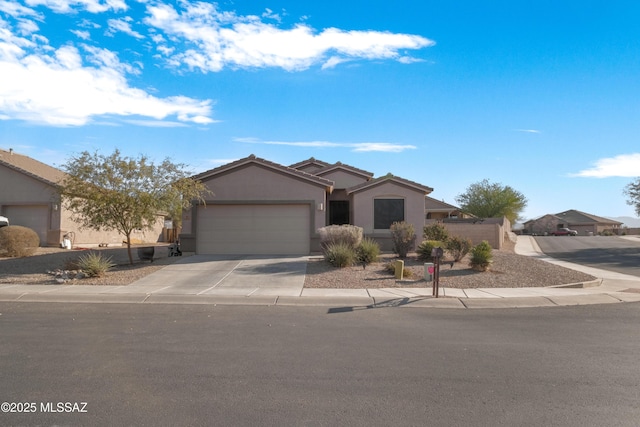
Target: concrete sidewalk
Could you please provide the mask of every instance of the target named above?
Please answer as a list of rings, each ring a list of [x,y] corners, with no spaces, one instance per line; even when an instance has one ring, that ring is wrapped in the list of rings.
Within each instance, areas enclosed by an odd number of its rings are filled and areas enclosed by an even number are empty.
[[[273,271],[277,264],[268,262],[261,264],[254,260],[230,261],[226,270],[208,276],[206,280],[193,280],[205,271],[192,262],[171,265],[164,268],[191,272],[192,286],[177,286],[166,278],[171,275],[155,273],[128,286],[44,285],[0,285],[0,301],[27,302],[129,303],[156,304],[278,305],[283,306],[297,305],[330,307],[334,310],[344,311],[380,307],[488,308],[543,307],[592,304],[602,304],[640,301],[640,278],[565,262],[545,256],[538,248],[534,239],[528,236],[519,236],[516,248],[517,253],[538,258],[544,261],[591,274],[599,279],[581,288],[564,287],[534,288],[490,288],[468,289],[441,288],[439,298],[432,297],[432,288],[336,289],[306,289],[302,287],[304,276],[304,258],[279,259],[278,264],[285,262],[288,266],[287,271]],[[276,275],[277,282],[267,287],[251,285],[252,277],[258,277],[261,271]]]

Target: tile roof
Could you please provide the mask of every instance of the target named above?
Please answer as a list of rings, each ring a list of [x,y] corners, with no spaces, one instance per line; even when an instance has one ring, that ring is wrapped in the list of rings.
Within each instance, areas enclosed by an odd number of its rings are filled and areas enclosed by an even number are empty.
[[[195,179],[202,180],[218,174],[223,173],[244,165],[253,163],[278,171],[288,174],[297,178],[305,180],[328,187],[330,191],[333,189],[334,182],[330,180],[302,171],[260,158],[259,158],[252,154],[247,157],[207,171],[201,173],[192,177]]]
[[[356,192],[388,182],[392,182],[409,187],[428,194],[432,192],[433,188],[402,178],[393,175],[389,173],[385,176],[379,177],[355,186],[351,187],[346,190],[348,195],[349,194]]]
[[[621,225],[623,223],[620,222],[590,214],[576,210],[568,210],[563,212],[553,215],[571,224],[591,224],[596,223],[613,224],[617,224]]]
[[[438,200],[428,196],[425,196],[425,204],[426,210],[444,210],[448,211],[453,210],[460,210],[460,208],[456,206],[447,203],[443,201]]]
[[[322,175],[338,169],[344,170],[350,172],[366,177],[367,179],[371,179],[373,177],[373,173],[365,170],[361,169],[339,162],[324,166],[323,168],[315,171],[314,174],[317,175]]]
[[[30,176],[53,186],[57,185],[66,175],[63,171],[38,161],[32,158],[17,153],[10,149],[9,151],[0,149],[0,164],[24,174]]]
[[[312,165],[316,165],[320,167],[323,167],[331,165],[330,164],[326,162],[316,159],[313,157],[310,158],[302,161],[291,165],[289,167],[294,169],[298,169],[305,166]]]

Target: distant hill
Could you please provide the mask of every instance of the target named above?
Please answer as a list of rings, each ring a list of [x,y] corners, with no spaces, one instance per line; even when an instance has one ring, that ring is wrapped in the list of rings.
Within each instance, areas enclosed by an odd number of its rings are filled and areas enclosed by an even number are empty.
[[[609,219],[616,221],[622,222],[626,227],[633,228],[640,228],[640,218],[637,218],[625,216],[620,216],[622,217],[606,217]]]

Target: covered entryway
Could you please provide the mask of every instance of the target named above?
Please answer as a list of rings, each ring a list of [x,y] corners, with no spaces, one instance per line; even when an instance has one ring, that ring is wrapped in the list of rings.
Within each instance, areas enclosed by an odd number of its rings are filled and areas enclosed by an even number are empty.
[[[222,204],[202,206],[198,207],[197,218],[196,254],[239,254],[304,255],[310,253],[310,206],[306,204]]]
[[[44,205],[22,205],[20,206],[4,206],[4,216],[8,217],[10,225],[18,225],[30,228],[36,232],[40,239],[40,245],[46,245],[47,241],[47,234],[49,227],[49,213],[48,206]]]

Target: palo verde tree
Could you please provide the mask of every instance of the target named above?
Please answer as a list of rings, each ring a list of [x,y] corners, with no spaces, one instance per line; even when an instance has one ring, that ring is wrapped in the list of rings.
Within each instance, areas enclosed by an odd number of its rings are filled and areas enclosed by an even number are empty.
[[[71,211],[73,219],[83,227],[98,230],[115,230],[126,236],[129,260],[133,264],[131,252],[131,235],[134,230],[152,228],[159,215],[166,214],[178,219],[182,208],[189,207],[193,200],[204,201],[204,196],[209,192],[201,182],[191,179],[183,164],[174,164],[168,158],[159,164],[154,164],[147,156],[141,155],[136,158],[122,156],[117,148],[111,155],[83,152],[67,161],[62,167],[68,176],[59,184],[60,194],[65,207]]]
[[[463,211],[474,215],[480,218],[505,217],[513,223],[519,218],[520,214],[527,205],[527,200],[523,194],[508,186],[504,186],[498,183],[492,183],[485,179],[477,183],[471,184],[464,193],[458,195],[455,199]]]
[[[624,194],[628,196],[627,204],[634,207],[636,215],[640,217],[640,176],[636,180],[630,183],[626,186],[624,190]]]

